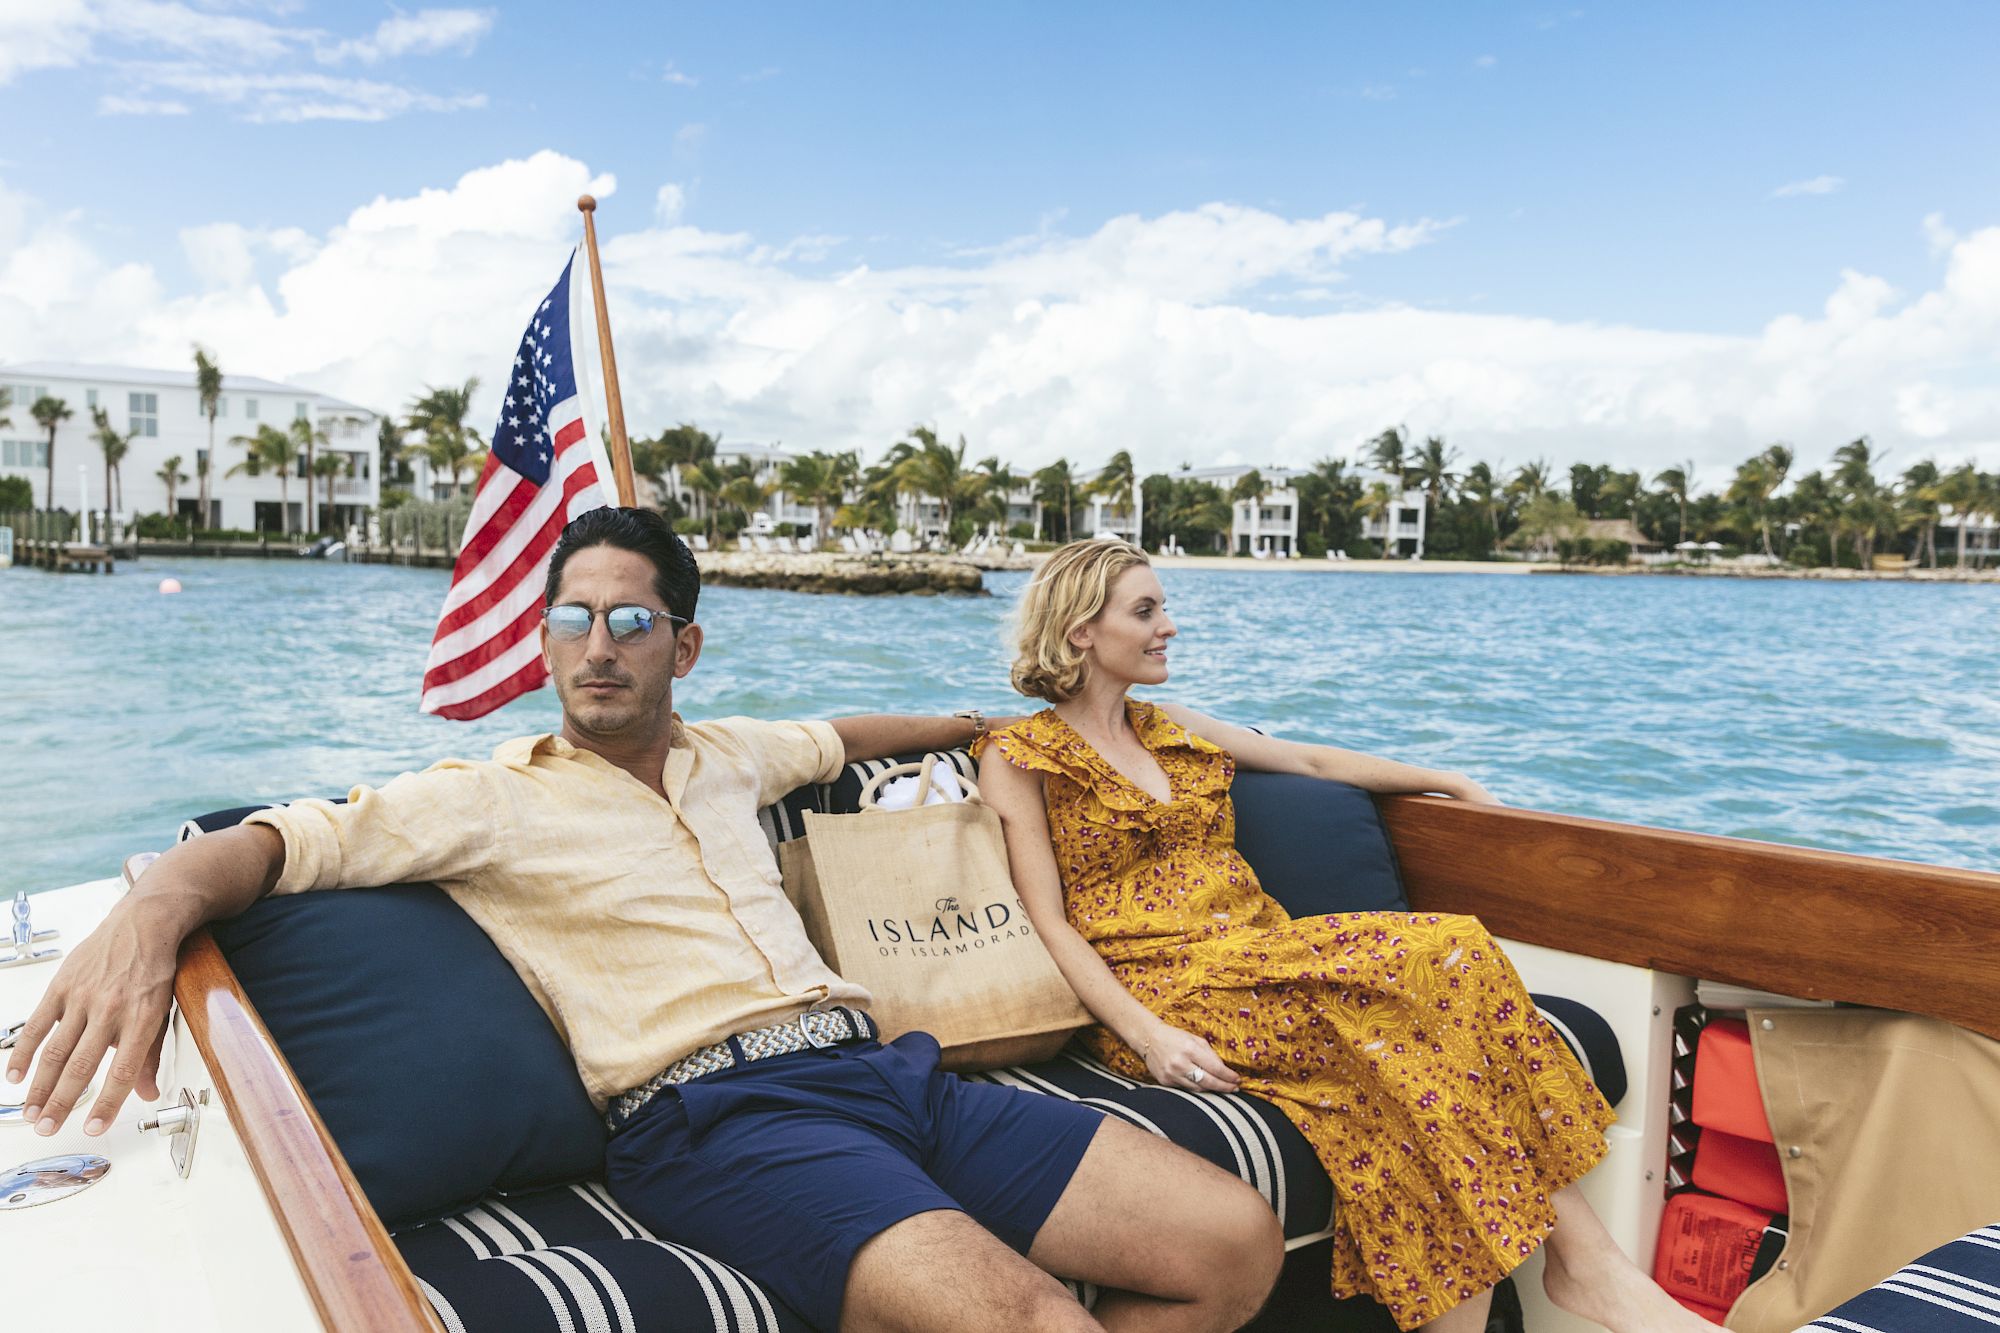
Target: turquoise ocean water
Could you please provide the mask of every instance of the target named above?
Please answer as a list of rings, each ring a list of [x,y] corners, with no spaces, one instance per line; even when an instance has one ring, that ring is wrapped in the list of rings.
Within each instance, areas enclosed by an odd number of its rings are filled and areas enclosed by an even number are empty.
[[[2000,869],[2000,587],[1751,581],[1168,571],[1168,598],[1182,628],[1165,697],[1282,733],[1474,773],[1509,804],[1986,869]],[[41,890],[114,873],[127,852],[166,845],[185,816],[251,801],[331,794],[557,724],[556,697],[544,689],[475,724],[448,723],[417,712],[417,684],[447,576],[443,571],[296,562],[142,560],[109,578],[0,571],[0,891]],[[829,716],[860,711],[1008,710],[1002,623],[1026,576],[994,575],[988,599],[861,599],[730,589],[702,595],[709,648],[676,697],[683,715]],[[186,587],[177,597],[155,591],[171,575]]]

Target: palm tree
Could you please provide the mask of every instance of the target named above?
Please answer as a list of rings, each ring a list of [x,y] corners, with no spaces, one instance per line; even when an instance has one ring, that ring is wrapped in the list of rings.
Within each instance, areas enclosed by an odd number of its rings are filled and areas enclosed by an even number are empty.
[[[71,418],[74,414],[65,401],[45,394],[39,397],[31,407],[31,414],[48,436],[45,461],[47,470],[45,502],[47,508],[53,510],[53,482],[56,434],[60,423]]]
[[[1528,501],[1524,506],[1515,536],[1523,540],[1531,552],[1550,553],[1564,538],[1575,538],[1587,530],[1581,511],[1571,500],[1555,492],[1545,490]]]
[[[319,455],[316,461],[308,467],[309,477],[325,478],[325,521],[319,526],[322,531],[332,530],[332,513],[334,506],[334,483],[337,478],[352,475],[352,462],[346,454],[329,451]],[[310,509],[310,482],[308,508]]]
[[[133,433],[121,434],[111,425],[107,412],[102,407],[93,409],[94,434],[105,461],[105,486],[104,539],[107,544],[111,541],[111,528],[114,506],[114,481],[123,458],[128,454]]]
[[[1411,478],[1426,496],[1427,520],[1434,519],[1439,506],[1457,488],[1460,477],[1450,469],[1459,452],[1448,446],[1441,436],[1428,436],[1407,467]]]
[[[1740,466],[1726,496],[1738,505],[1745,518],[1760,531],[1765,556],[1775,558],[1770,536],[1771,498],[1784,481],[1794,458],[1791,449],[1782,444],[1773,444]]]
[[[1833,565],[1839,565],[1839,543],[1846,523],[1841,498],[1837,490],[1820,471],[1815,470],[1799,478],[1788,498],[1789,510],[1803,522],[1816,523],[1828,532],[1830,560]]]
[[[1074,495],[1077,488],[1076,478],[1068,461],[1061,458],[1033,473],[1032,482],[1037,510],[1037,540],[1041,539],[1041,521],[1043,508],[1058,510],[1063,516],[1063,538],[1065,542],[1073,540]]]
[[[1016,474],[996,455],[981,460],[975,474],[980,491],[974,506],[976,519],[986,525],[990,534],[998,535],[1006,530],[1012,492],[1021,486],[1026,479]]]
[[[684,465],[679,479],[693,497],[701,501],[699,507],[708,520],[707,535],[712,543],[717,537],[717,510],[716,501],[727,479],[712,459],[690,465]]]
[[[761,508],[775,492],[775,486],[759,481],[755,474],[755,464],[747,459],[732,466],[731,474],[717,492],[717,499],[723,504],[731,506],[740,512],[747,526],[750,513]]]
[[[961,502],[976,502],[983,484],[965,467],[966,442],[961,434],[955,446],[945,446],[930,427],[916,426],[909,431],[908,447],[895,465],[895,473],[903,490],[934,499],[939,503],[940,527],[946,540],[951,540],[954,516]]]
[[[166,513],[170,519],[174,516],[176,508],[176,499],[178,486],[188,481],[188,476],[180,471],[181,456],[177,454],[168,457],[155,475],[164,482],[166,489]]]
[[[1871,441],[1865,435],[1837,449],[1834,456],[1838,465],[1834,479],[1842,495],[1847,526],[1854,532],[1857,557],[1864,570],[1871,562],[1876,538],[1885,520],[1892,512],[1873,473],[1873,465],[1881,460],[1874,454]]]
[[[299,459],[298,444],[293,434],[270,424],[260,424],[255,435],[231,437],[230,443],[246,448],[246,459],[230,467],[225,475],[230,476],[246,473],[252,477],[259,476],[266,467],[275,472],[280,482],[281,498],[281,529],[288,536],[292,531],[288,497],[288,481],[293,467]]]
[[[1508,482],[1506,489],[1509,495],[1524,501],[1531,501],[1549,490],[1552,484],[1552,476],[1550,467],[1546,460],[1535,460],[1519,466]]]
[[[1248,502],[1252,520],[1250,526],[1254,534],[1258,524],[1258,513],[1262,499],[1269,488],[1258,469],[1253,468],[1238,478],[1227,493],[1233,516],[1238,505]],[[1232,534],[1231,554],[1234,554],[1234,539]]]
[[[329,444],[325,430],[315,429],[310,419],[306,417],[294,418],[289,429],[296,449],[304,458],[303,474],[307,481],[307,495],[303,518],[308,532],[318,533],[321,529],[312,511],[313,478],[318,474],[315,467],[315,446]]]
[[[485,442],[479,432],[465,421],[480,380],[470,376],[462,386],[426,387],[424,393],[412,401],[407,410],[408,430],[423,432],[425,439],[416,449],[428,459],[435,470],[450,472],[454,497],[462,492],[462,472],[476,460]]]
[[[378,419],[377,438],[377,462],[378,474],[383,485],[387,486],[393,479],[400,482],[408,479],[407,452],[404,428],[391,417],[385,416]]]
[[[1404,428],[1399,426],[1386,429],[1367,444],[1367,459],[1370,465],[1395,476],[1398,498],[1403,490],[1403,475],[1408,462],[1407,451],[1407,436]]]
[[[1133,461],[1129,451],[1122,450],[1115,453],[1087,489],[1093,495],[1112,502],[1133,519],[1133,532],[1135,539],[1139,534],[1135,498],[1139,489]]]
[[[1482,461],[1474,464],[1466,471],[1460,485],[1460,494],[1479,508],[1486,521],[1491,534],[1490,541],[1496,547],[1501,538],[1501,510],[1505,502],[1504,489],[1490,466]]]
[[[214,359],[197,344],[194,348],[197,388],[200,412],[207,419],[209,444],[206,460],[198,460],[197,471],[199,478],[199,526],[207,527],[210,522],[210,468],[207,463],[214,458],[215,423],[219,414],[223,375]]]
[[[1967,553],[1966,542],[1971,520],[1981,507],[1985,489],[1981,475],[1969,461],[1935,483],[1935,499],[1950,506],[1957,521],[1957,540],[1956,565],[1961,569],[1965,567]]]
[[[1902,486],[1898,499],[1900,509],[1908,522],[1918,528],[1918,538],[1914,554],[1915,558],[1927,560],[1927,567],[1936,568],[1935,529],[1940,516],[1940,497],[1938,490],[1942,475],[1934,460],[1925,459],[1911,465],[1902,475]]]
[[[786,491],[812,504],[815,511],[815,535],[818,540],[828,540],[832,533],[831,513],[841,505],[847,488],[858,471],[858,457],[853,453],[829,454],[816,451],[790,460],[780,466],[779,481]]]
[[[1653,479],[1653,484],[1658,487],[1670,498],[1677,502],[1679,513],[1679,531],[1678,542],[1684,544],[1687,540],[1687,515],[1690,492],[1694,484],[1694,462],[1690,460],[1682,464],[1659,472]]]
[[[1392,492],[1389,482],[1378,481],[1369,485],[1355,508],[1368,521],[1381,520],[1385,526],[1385,535],[1381,542],[1383,558],[1392,558],[1396,540],[1393,531],[1393,516],[1400,499],[1399,493]]]

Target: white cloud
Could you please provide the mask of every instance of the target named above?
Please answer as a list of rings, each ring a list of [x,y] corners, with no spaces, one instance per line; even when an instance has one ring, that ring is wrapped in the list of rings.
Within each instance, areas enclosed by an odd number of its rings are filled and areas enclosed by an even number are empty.
[[[91,249],[89,221],[0,189],[0,360],[53,358],[181,366],[191,339],[216,348],[226,368],[297,380],[388,410],[429,384],[482,377],[481,416],[525,318],[579,234],[574,197],[596,193],[628,414],[637,432],[692,419],[735,440],[783,439],[791,447],[879,451],[921,419],[1026,468],[1062,455],[1090,465],[1123,446],[1149,471],[1226,455],[1271,465],[1345,453],[1390,422],[1446,435],[1471,458],[1590,460],[1652,470],[1690,456],[1711,477],[1775,438],[1793,442],[1805,469],[1864,431],[1905,458],[2000,458],[2000,225],[1956,235],[1925,289],[1904,293],[1859,270],[1842,275],[1818,311],[1776,316],[1755,336],[1706,335],[1492,313],[1316,303],[1295,298],[1336,293],[1350,268],[1372,266],[1376,287],[1393,287],[1395,255],[1453,235],[1439,225],[1338,213],[1301,219],[1231,204],[1112,219],[1083,234],[1047,232],[940,263],[875,267],[820,237],[788,242],[706,230],[658,213],[661,195],[621,210],[612,181],[553,151],[476,170],[441,188],[363,203],[323,236],[215,225],[182,236],[199,287],[171,293],[151,270]]]
[[[375,62],[394,57],[470,50],[495,22],[491,11],[461,8],[422,10],[385,19],[367,36],[344,39],[317,28],[280,24],[245,15],[192,8],[176,0],[0,0],[0,86],[28,71],[75,67],[93,69],[109,85],[97,104],[102,115],[180,115],[192,112],[187,98],[203,99],[259,121],[380,120],[414,111],[453,111],[484,106],[483,93],[442,94],[379,81],[335,78],[313,70],[311,63]],[[289,12],[284,0],[262,4],[247,4],[275,15]]]
[[[1493,68],[1499,63],[1496,56],[1489,54],[1482,54],[1475,59],[1473,63],[1477,68]]]
[[[74,67],[89,54],[95,21],[86,0],[39,0],[35,3],[12,3],[0,6],[0,86],[21,74],[36,69]]]
[[[278,123],[329,120],[374,122],[412,111],[446,112],[484,107],[486,100],[484,93],[445,95],[430,94],[389,83],[317,73],[242,73],[216,70],[194,65],[153,65],[134,68],[130,76],[142,87],[199,96],[235,109],[248,121]]]
[[[655,217],[658,222],[671,225],[680,218],[686,202],[685,191],[679,184],[669,182],[660,186],[656,194],[655,205]]]
[[[676,132],[673,140],[675,151],[684,156],[692,155],[697,152],[705,141],[708,133],[708,125],[698,122],[683,124]]]
[[[181,101],[134,98],[117,95],[105,95],[98,100],[98,112],[102,115],[177,116],[190,115],[190,108]]]
[[[1770,198],[1780,198],[1831,194],[1840,190],[1845,184],[1844,178],[1831,175],[1821,175],[1811,178],[1789,182],[1778,187],[1771,192]]]
[[[670,85],[689,88],[693,88],[699,85],[699,79],[683,72],[678,69],[674,62],[668,61],[664,67],[661,77],[662,81]]]
[[[342,41],[321,48],[316,55],[331,64],[352,58],[367,63],[408,55],[453,52],[467,55],[492,28],[496,17],[491,10],[457,9],[424,9],[411,14],[398,14],[381,22],[370,37]]]

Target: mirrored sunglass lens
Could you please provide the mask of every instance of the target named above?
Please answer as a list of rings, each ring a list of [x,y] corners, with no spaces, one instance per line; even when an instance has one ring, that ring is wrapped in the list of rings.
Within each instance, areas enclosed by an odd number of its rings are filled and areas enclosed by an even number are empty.
[[[591,612],[585,607],[573,605],[564,605],[550,608],[545,617],[551,636],[563,640],[573,640],[588,634],[592,621]]]
[[[648,633],[654,626],[655,615],[645,607],[621,606],[611,610],[607,617],[608,628],[615,641],[628,641]]]

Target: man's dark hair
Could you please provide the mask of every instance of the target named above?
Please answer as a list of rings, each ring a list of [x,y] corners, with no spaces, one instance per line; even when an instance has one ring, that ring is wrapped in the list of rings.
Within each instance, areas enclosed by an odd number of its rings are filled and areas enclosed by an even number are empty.
[[[691,551],[660,513],[642,508],[601,507],[589,511],[570,522],[563,530],[551,556],[545,592],[545,605],[555,605],[565,564],[572,553],[603,544],[646,556],[655,568],[654,587],[668,613],[690,620],[695,619],[700,583],[697,564]]]

